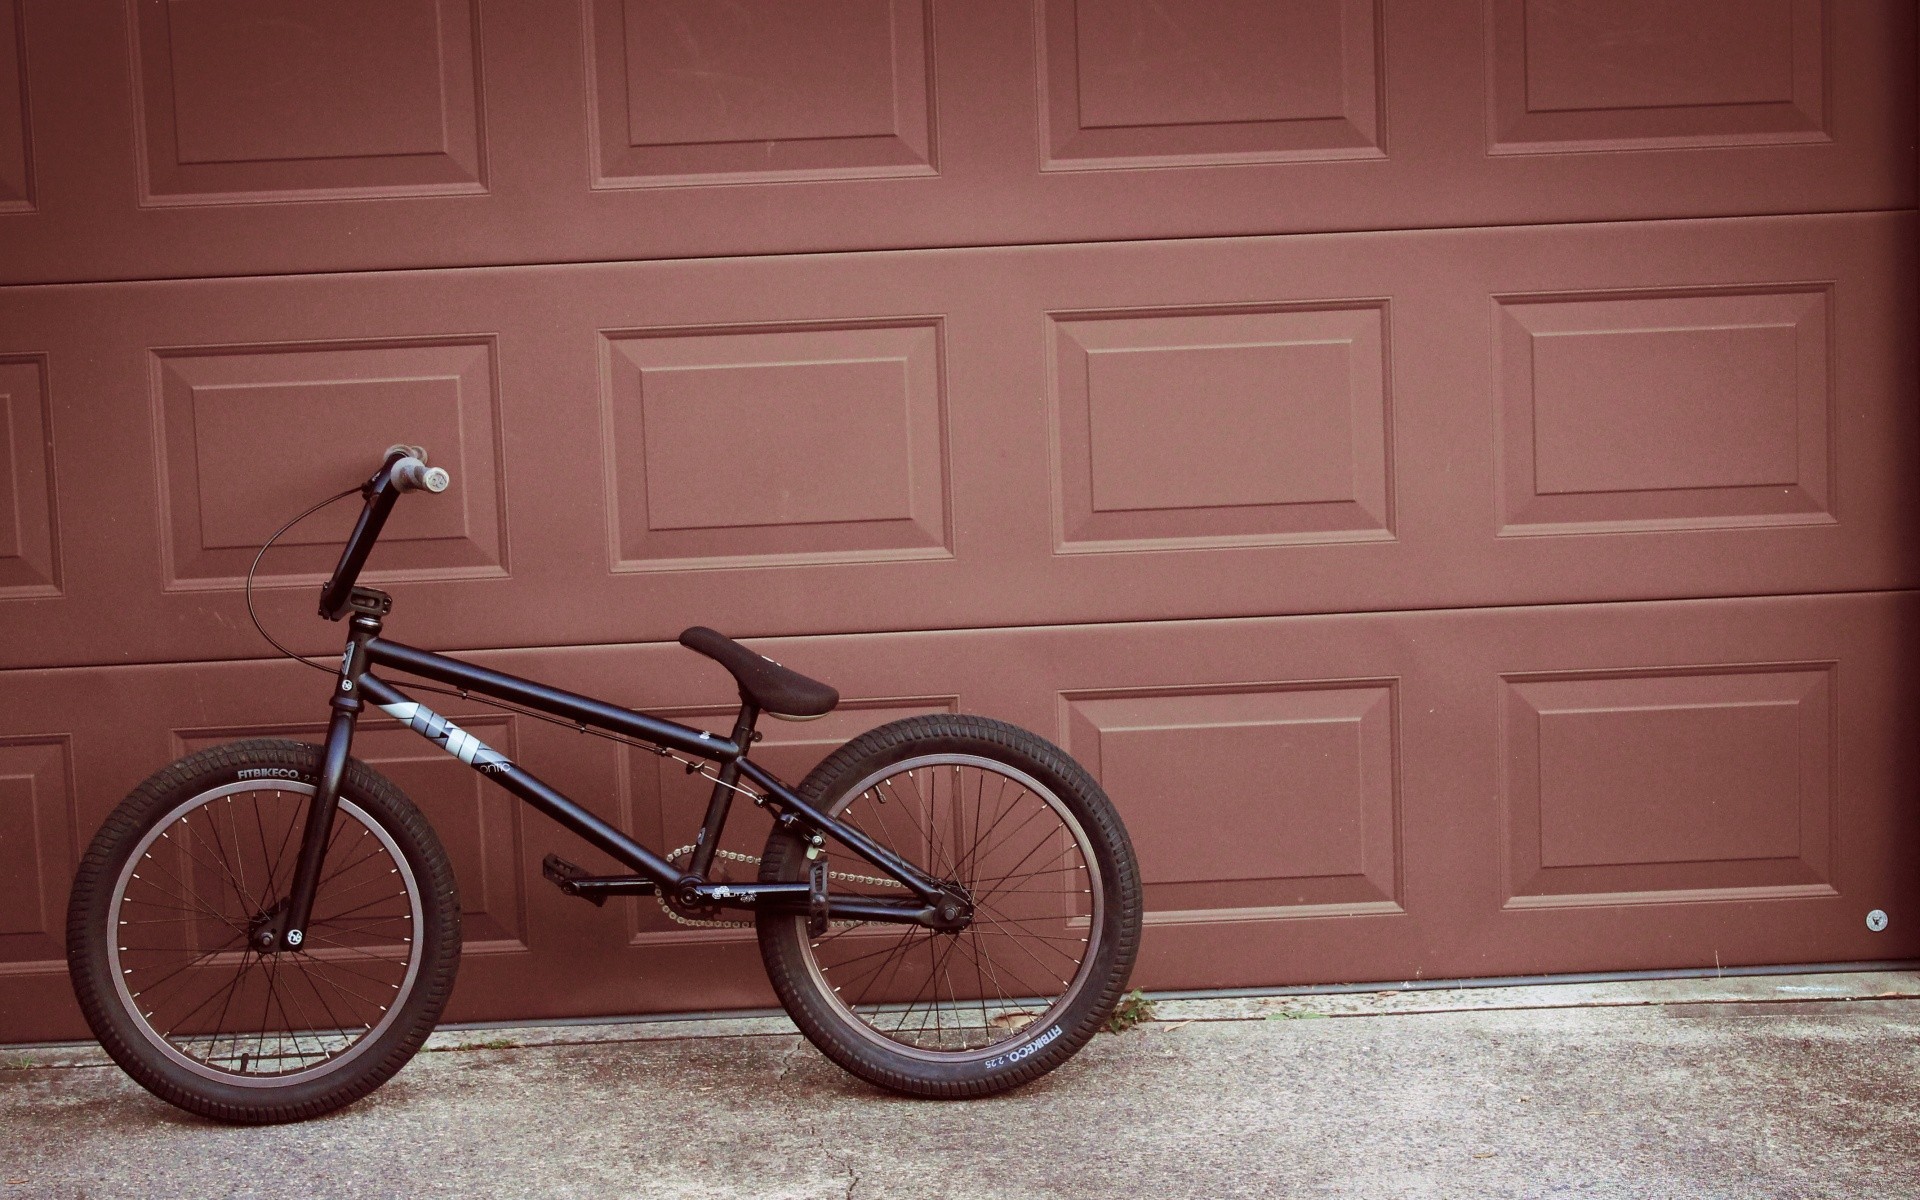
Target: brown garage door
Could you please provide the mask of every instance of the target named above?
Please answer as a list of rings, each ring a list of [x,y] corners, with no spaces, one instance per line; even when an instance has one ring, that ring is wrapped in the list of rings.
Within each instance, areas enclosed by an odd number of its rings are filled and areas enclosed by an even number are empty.
[[[1915,26],[1912,4],[1799,0],[1294,0],[787,0],[742,6],[691,0],[0,0],[0,783],[0,1041],[79,1033],[60,958],[64,893],[79,847],[131,784],[186,749],[258,731],[318,736],[324,683],[260,652],[237,587],[253,548],[281,517],[359,474],[390,441],[421,441],[456,474],[448,496],[404,504],[374,565],[397,601],[394,635],[694,721],[726,719],[726,677],[669,640],[696,621],[760,639],[849,698],[820,725],[770,727],[767,760],[796,774],[857,730],[913,711],[980,710],[1043,730],[1096,770],[1136,833],[1152,911],[1138,983],[1155,988],[1894,958],[1920,954],[1911,655],[1916,635]],[[646,904],[590,910],[538,880],[543,853],[591,854],[424,744],[371,723],[358,748],[426,806],[455,855],[470,931],[456,1019],[767,1004],[749,934],[679,928]],[[657,846],[687,841],[703,799],[677,769],[565,731],[457,705],[449,713]],[[267,565],[267,618],[306,652],[338,650],[310,603],[347,519],[333,513]]]

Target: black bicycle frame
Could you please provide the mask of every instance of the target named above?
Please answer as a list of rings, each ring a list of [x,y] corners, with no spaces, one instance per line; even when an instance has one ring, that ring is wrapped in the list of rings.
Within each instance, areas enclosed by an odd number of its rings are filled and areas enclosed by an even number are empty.
[[[366,509],[323,593],[322,613],[334,618],[351,608],[348,637],[330,702],[332,712],[314,796],[286,906],[276,921],[275,939],[283,949],[298,949],[304,938],[358,718],[370,703],[638,873],[626,876],[569,876],[564,890],[589,898],[665,891],[683,906],[809,913],[821,882],[711,884],[705,879],[741,777],[759,789],[754,802],[772,809],[777,825],[806,839],[816,851],[829,835],[900,884],[914,899],[826,896],[828,918],[918,924],[945,930],[964,923],[967,906],[939,881],[812,805],[748,757],[759,712],[745,697],[731,737],[724,737],[381,638],[388,596],[353,585],[397,493],[387,475],[396,455],[366,485]],[[683,871],[457,726],[370,672],[377,664],[671,751],[718,764],[715,786],[689,868]]]

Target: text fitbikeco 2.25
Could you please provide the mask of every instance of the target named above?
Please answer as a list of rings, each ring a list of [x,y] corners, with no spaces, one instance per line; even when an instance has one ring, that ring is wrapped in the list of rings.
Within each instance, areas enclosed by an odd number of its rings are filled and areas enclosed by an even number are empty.
[[[749,758],[758,716],[810,719],[833,709],[837,692],[698,626],[679,640],[733,673],[742,707],[725,738],[382,638],[390,596],[355,582],[400,492],[445,490],[449,477],[416,448],[395,446],[360,491],[365,505],[319,603],[329,621],[350,617],[324,745],[261,738],[210,748],[172,763],[138,786],[105,822],[80,865],[69,906],[68,961],[79,1004],[102,1045],[134,1079],[171,1104],[221,1120],[271,1123],[317,1116],[361,1098],[404,1066],[431,1031],[452,989],[460,951],[460,909],[453,872],[434,830],[395,785],[349,754],[356,721],[370,706],[412,729],[636,872],[597,877],[549,854],[543,872],[566,893],[602,905],[608,897],[656,894],[682,919],[711,920],[727,909],[752,913],[765,966],[782,1005],[818,1049],[855,1075],[892,1090],[929,1097],[977,1097],[1016,1087],[1060,1065],[1103,1024],[1122,995],[1140,941],[1142,888],[1127,834],[1099,785],[1063,751],[1032,733],[995,720],[944,714],[881,725],[839,748],[793,789]],[[676,756],[714,779],[711,802],[690,850],[659,856],[371,671],[398,669],[501,706]],[[730,803],[744,794],[775,817],[753,884],[709,880]]]

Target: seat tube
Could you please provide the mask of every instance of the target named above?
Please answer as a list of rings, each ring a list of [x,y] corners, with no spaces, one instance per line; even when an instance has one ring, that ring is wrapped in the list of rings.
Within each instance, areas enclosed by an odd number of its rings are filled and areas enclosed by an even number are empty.
[[[359,694],[361,677],[368,665],[366,643],[379,635],[382,621],[376,616],[356,612],[350,623],[349,637],[330,704],[331,716],[324,746],[321,771],[304,828],[299,858],[289,888],[287,907],[279,924],[279,949],[296,950],[303,944],[337,807],[358,716],[364,705]]]
[[[697,836],[689,873],[707,879],[739,777],[739,758],[724,763],[719,769],[706,814]],[[740,757],[745,757],[755,736],[754,729],[759,713],[758,707],[744,697],[732,734],[732,741],[741,748]]]

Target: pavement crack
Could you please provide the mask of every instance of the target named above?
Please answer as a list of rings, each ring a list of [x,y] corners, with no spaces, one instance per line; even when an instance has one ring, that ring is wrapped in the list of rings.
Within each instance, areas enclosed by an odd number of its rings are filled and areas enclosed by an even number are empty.
[[[810,1046],[803,1040],[799,1040],[784,1058],[777,1073],[775,1083],[784,1082],[800,1061],[810,1051]]]
[[[828,1148],[823,1134],[816,1142],[816,1148],[827,1160],[846,1174],[847,1182],[843,1200],[852,1200],[860,1182],[860,1176],[850,1159],[843,1158]]]

